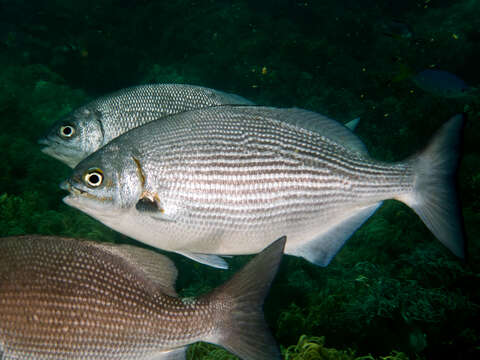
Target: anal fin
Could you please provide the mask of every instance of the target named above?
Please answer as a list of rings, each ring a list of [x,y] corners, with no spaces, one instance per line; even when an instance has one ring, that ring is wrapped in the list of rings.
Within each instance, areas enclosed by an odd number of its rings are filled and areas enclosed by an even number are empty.
[[[378,209],[382,202],[380,202],[370,206],[361,208],[337,224],[332,228],[316,237],[310,241],[292,249],[286,249],[286,254],[302,257],[315,264],[321,266],[327,266],[344,244],[359,227]]]
[[[218,255],[206,254],[194,253],[183,251],[177,251],[175,252],[179,254],[196,261],[203,264],[213,267],[223,269],[228,269],[228,263]]]

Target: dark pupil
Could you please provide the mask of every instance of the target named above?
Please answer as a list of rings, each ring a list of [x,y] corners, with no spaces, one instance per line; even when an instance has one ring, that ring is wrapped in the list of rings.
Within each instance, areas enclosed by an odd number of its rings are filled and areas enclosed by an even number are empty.
[[[93,174],[89,176],[90,183],[94,184],[98,184],[100,181],[100,177],[98,176],[99,175]]]
[[[66,136],[71,135],[72,131],[71,127],[65,127],[63,130],[63,134],[66,135]]]

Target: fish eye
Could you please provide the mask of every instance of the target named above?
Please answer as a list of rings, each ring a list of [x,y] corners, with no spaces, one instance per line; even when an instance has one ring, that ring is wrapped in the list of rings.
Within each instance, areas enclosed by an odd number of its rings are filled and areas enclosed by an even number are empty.
[[[75,133],[75,129],[73,126],[69,125],[65,125],[60,127],[59,132],[60,136],[65,139],[71,138]]]
[[[103,182],[103,177],[104,179],[103,172],[99,169],[90,169],[85,173],[84,178],[85,183],[90,187],[94,187],[92,188],[99,187]]]

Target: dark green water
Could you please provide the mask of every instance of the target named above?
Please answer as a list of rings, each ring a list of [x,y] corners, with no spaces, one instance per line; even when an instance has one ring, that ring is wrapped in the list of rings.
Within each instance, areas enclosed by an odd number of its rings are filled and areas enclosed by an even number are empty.
[[[317,111],[343,122],[362,117],[357,131],[374,158],[390,161],[402,159],[420,150],[437,128],[457,112],[467,113],[459,186],[468,243],[468,260],[464,263],[455,258],[433,236],[410,209],[398,202],[388,201],[363,227],[359,229],[327,268],[318,268],[301,259],[286,257],[264,308],[273,333],[289,359],[351,359],[369,355],[376,359],[389,355],[396,359],[480,359],[480,96],[476,89],[455,97],[445,97],[445,88],[456,86],[440,79],[441,89],[416,87],[411,77],[430,67],[451,72],[473,87],[480,85],[480,1],[410,0],[397,1],[349,0],[304,1],[286,0],[173,1],[123,0],[72,1],[36,0],[0,0],[0,235],[54,234],[117,242],[132,241],[60,202],[65,194],[57,185],[71,173],[69,168],[41,153],[36,141],[54,121],[89,99],[123,87],[144,83],[175,82],[202,85],[242,95],[256,103],[282,107],[295,106]],[[225,281],[248,257],[232,259],[233,270],[228,272],[210,269],[178,256],[172,256],[180,270],[178,287],[185,295],[197,294]],[[190,352],[194,359],[228,359],[228,353],[201,344]]]

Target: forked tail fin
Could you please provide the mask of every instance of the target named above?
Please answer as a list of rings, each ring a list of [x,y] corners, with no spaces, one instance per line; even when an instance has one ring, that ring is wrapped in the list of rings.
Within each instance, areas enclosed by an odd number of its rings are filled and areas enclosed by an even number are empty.
[[[206,295],[210,301],[217,303],[217,331],[214,339],[206,339],[206,341],[212,342],[224,347],[242,359],[255,360],[271,360],[280,359],[280,353],[277,345],[264,319],[262,306],[271,284],[276,274],[281,261],[286,238],[282,237],[270,245],[248,263],[243,269],[238,272],[226,283],[218,287],[211,293]]]
[[[465,254],[464,236],[461,213],[456,188],[456,174],[459,162],[462,133],[464,121],[463,115],[456,115],[440,128],[423,151],[412,159],[415,174],[414,187],[413,193],[398,199],[411,207],[419,216],[426,225],[439,240],[456,255],[463,258]]]

